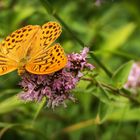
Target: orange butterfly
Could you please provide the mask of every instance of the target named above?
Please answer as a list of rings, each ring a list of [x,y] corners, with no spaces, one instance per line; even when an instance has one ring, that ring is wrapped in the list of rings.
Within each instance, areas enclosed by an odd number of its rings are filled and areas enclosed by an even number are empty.
[[[0,42],[0,75],[3,75],[12,71],[18,69],[18,73],[19,75],[23,74],[26,70],[31,73],[36,74],[47,74],[55,72],[61,69],[65,66],[67,62],[67,58],[62,47],[58,44],[51,44],[60,36],[61,32],[61,27],[58,23],[54,22],[49,22],[45,24],[42,27],[37,25],[29,25],[17,30],[7,37],[6,38],[1,44]]]

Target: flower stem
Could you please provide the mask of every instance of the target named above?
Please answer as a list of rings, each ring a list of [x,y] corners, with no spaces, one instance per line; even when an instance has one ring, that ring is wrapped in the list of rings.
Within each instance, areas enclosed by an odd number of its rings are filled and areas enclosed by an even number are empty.
[[[75,34],[70,28],[60,17],[55,11],[51,5],[50,4],[48,0],[40,0],[42,4],[48,12],[48,13],[57,19],[62,25],[69,33],[69,35],[70,33],[72,37],[83,47],[88,46],[90,48],[89,46],[85,44],[82,40],[78,38]],[[105,72],[110,78],[112,76],[112,72],[97,58],[93,52],[91,55],[90,53],[91,56],[96,62]]]
[[[140,105],[140,101],[135,98],[132,96],[125,94],[124,93],[126,92],[125,89],[120,90],[114,87],[113,87],[110,85],[100,82],[95,79],[94,80],[90,78],[83,78],[81,79],[87,81],[92,82],[96,85],[98,85],[98,87],[105,88],[108,90],[109,90],[116,95],[119,95],[127,98],[134,103],[138,105]]]
[[[33,122],[36,120],[42,109],[46,103],[46,98],[43,98],[43,99],[40,103],[36,112],[33,119]]]

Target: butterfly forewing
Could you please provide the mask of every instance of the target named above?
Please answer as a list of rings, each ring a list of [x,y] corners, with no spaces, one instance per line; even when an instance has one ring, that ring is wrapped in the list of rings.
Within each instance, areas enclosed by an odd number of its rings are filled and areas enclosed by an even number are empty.
[[[20,29],[19,29],[12,33],[3,40],[1,44],[0,42],[0,75],[2,75],[12,71],[16,69],[17,69],[20,64],[20,60],[25,57],[27,51],[29,46],[31,45],[32,39],[40,27],[39,26],[35,26],[29,25],[24,27]]]
[[[22,28],[17,30],[7,37],[6,38],[6,39],[2,41],[1,47],[0,52],[1,50],[1,53],[5,55],[11,59],[16,60],[14,61],[18,61],[23,57],[24,57],[28,48],[31,44],[32,42],[32,38],[33,40],[34,36],[39,29],[41,27],[37,26],[30,25],[26,26]]]
[[[55,72],[61,69],[66,65],[67,61],[67,56],[66,58],[63,48],[59,45],[61,44],[56,44],[53,46],[48,48],[42,52],[35,58],[28,62],[26,66],[26,70],[32,73],[37,74],[47,74]]]
[[[46,47],[47,49],[60,35],[62,31],[61,32],[61,27],[58,23],[54,22],[49,22],[45,24],[44,24],[41,28],[37,34],[35,38],[35,41],[33,41],[33,46],[32,44],[30,55],[31,53],[31,58],[37,57],[35,56],[39,54],[37,53],[44,52],[44,48],[46,51]]]
[[[44,48],[45,46],[45,48],[52,44],[60,35],[62,31],[61,32],[61,27],[58,23],[54,22],[49,22],[45,24],[42,26],[41,36],[40,45]]]

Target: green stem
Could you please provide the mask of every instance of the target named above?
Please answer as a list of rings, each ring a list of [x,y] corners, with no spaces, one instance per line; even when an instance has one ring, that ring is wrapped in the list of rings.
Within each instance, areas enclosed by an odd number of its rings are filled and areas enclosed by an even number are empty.
[[[126,53],[122,51],[116,50],[112,51],[109,51],[109,52],[122,57],[126,58],[130,60],[131,59],[133,59],[137,61],[140,61],[140,57],[139,57],[136,55]]]
[[[94,53],[90,53],[90,55],[96,62],[105,72],[109,77],[112,77],[112,72],[99,60]]]
[[[49,2],[46,0],[40,0],[42,4],[50,15],[51,14],[53,13],[53,9]]]
[[[127,92],[126,89],[124,89],[120,90],[114,87],[113,87],[110,85],[100,82],[95,79],[94,80],[90,78],[82,78],[82,80],[88,81],[94,83],[96,85],[98,85],[98,87],[105,88],[110,91],[116,95],[119,95],[127,98],[134,103],[138,105],[140,105],[140,101],[135,98],[134,97],[127,94],[123,94]]]
[[[116,50],[109,50],[103,49],[105,50],[101,49],[103,50],[98,50],[95,52],[94,52],[98,57],[98,55],[102,55],[104,53],[114,54],[129,60],[134,59],[132,60],[140,61],[140,57],[136,55],[130,54],[122,51]],[[93,53],[92,51],[91,53]]]
[[[127,93],[126,89],[124,89],[120,90],[111,86],[104,83],[100,83],[100,85],[106,88],[107,88],[112,91],[112,93],[116,94],[114,95],[119,95],[127,98],[134,103],[138,105],[140,105],[140,101],[133,97],[133,96],[126,94],[123,93]]]
[[[53,13],[53,15],[61,24],[71,35],[73,38],[74,39],[83,47],[85,46],[84,42],[78,38],[75,34],[68,26],[60,17],[58,17],[60,16],[55,13]]]
[[[42,109],[46,103],[46,98],[43,98],[43,99],[40,103],[36,112],[33,119],[33,122],[36,120]]]

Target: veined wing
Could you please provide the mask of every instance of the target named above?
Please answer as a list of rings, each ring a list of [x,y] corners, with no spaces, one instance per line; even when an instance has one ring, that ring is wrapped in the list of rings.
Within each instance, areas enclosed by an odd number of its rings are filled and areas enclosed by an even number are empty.
[[[1,53],[7,57],[8,58],[16,61],[19,62],[21,58],[23,58],[26,54],[29,46],[31,45],[32,41],[32,40],[37,32],[40,28],[40,26],[37,26],[29,25],[24,27],[20,29],[19,29],[12,33],[10,34],[12,35],[7,36],[6,39],[5,39],[2,41],[0,49],[0,53]]]
[[[61,69],[66,66],[67,60],[67,56],[66,58],[63,48],[59,45],[61,44],[56,44],[53,46],[48,48],[44,48],[44,50],[38,54],[38,57],[37,55],[35,59],[35,57],[28,62],[25,67],[27,71],[31,72],[29,73],[38,74],[47,74],[55,72]]]
[[[8,58],[4,55],[0,53],[0,75],[3,75],[8,73],[17,69],[18,65],[17,62]]]
[[[62,31],[61,30],[61,26],[56,22],[49,22],[45,24],[40,28],[40,29],[34,38],[34,40],[28,51],[28,56],[30,56],[32,58],[36,57],[34,58],[36,58],[38,54],[42,53],[41,52],[43,53],[46,48],[50,47],[50,46],[60,35]]]

